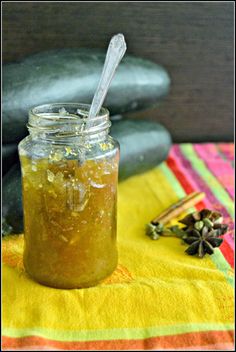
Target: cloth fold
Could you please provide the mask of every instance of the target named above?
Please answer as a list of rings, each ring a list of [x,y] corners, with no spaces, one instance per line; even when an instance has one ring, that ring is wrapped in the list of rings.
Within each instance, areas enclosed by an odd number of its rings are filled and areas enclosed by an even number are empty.
[[[118,207],[118,240],[119,262],[118,267],[112,275],[95,287],[84,289],[62,290],[45,287],[31,280],[25,272],[22,264],[23,236],[9,236],[2,240],[3,325],[2,334],[2,350],[119,350],[147,349],[168,350],[234,350],[234,315],[233,226],[233,191],[232,144],[209,144],[189,144],[175,145],[172,149],[168,160],[149,172],[131,178],[119,184]],[[207,207],[223,210],[230,224],[230,230],[220,248],[216,249],[214,254],[201,259],[184,254],[186,247],[178,238],[161,238],[155,242],[145,235],[145,224],[171,204],[192,191],[206,191],[206,199],[197,205],[196,209]],[[221,172],[214,170],[221,164]]]

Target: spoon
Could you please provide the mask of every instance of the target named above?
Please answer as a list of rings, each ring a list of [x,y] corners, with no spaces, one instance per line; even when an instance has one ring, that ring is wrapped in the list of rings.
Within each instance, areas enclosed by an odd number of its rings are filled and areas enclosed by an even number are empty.
[[[120,62],[124,55],[127,48],[123,34],[118,34],[113,36],[109,44],[107,51],[105,62],[103,68],[102,74],[97,88],[94,96],[92,102],[88,116],[88,120],[97,116],[101,108],[108,91],[111,81],[118,66]]]

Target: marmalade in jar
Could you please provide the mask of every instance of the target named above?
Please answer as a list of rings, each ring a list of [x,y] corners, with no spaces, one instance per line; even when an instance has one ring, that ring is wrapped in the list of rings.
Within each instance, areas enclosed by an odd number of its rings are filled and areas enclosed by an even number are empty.
[[[40,147],[49,144],[28,136],[20,143],[19,152],[21,161],[24,217],[24,236],[25,240],[24,257],[24,266],[29,275],[40,283],[57,288],[77,288],[94,286],[113,272],[117,265],[116,228],[117,184],[118,173],[119,151],[116,143],[108,136],[113,143],[102,142],[97,143],[96,156],[80,160],[63,141],[64,145],[59,145],[59,153],[53,145],[50,153],[44,157]]]

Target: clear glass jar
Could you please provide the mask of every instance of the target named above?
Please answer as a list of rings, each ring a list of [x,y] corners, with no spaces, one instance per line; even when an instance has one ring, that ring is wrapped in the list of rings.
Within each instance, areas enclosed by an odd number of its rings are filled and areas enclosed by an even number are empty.
[[[93,286],[113,272],[117,265],[116,228],[118,166],[119,160],[119,144],[108,135],[110,126],[109,111],[102,108],[98,117],[88,120],[89,104],[70,104],[49,104],[36,107],[29,112],[29,120],[28,127],[30,134],[19,143],[19,154],[21,163],[23,195],[24,221],[24,266],[29,275],[37,281],[48,286],[60,288],[76,288]]]

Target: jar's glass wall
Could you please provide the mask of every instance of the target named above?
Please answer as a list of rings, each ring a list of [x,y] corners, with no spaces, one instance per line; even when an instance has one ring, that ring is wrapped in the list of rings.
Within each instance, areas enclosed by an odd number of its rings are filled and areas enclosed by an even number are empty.
[[[25,237],[24,264],[27,271],[33,278],[42,283],[53,287],[68,288],[92,286],[110,274],[115,268],[117,264],[116,231],[116,220],[117,186],[119,154],[118,143],[108,136],[108,128],[102,131],[98,129],[91,137],[87,134],[85,139],[83,133],[59,139],[53,137],[49,139],[42,137],[41,129],[37,135],[37,129],[34,128],[34,133],[24,139],[19,146],[19,153],[21,162],[24,212],[24,231]]]

